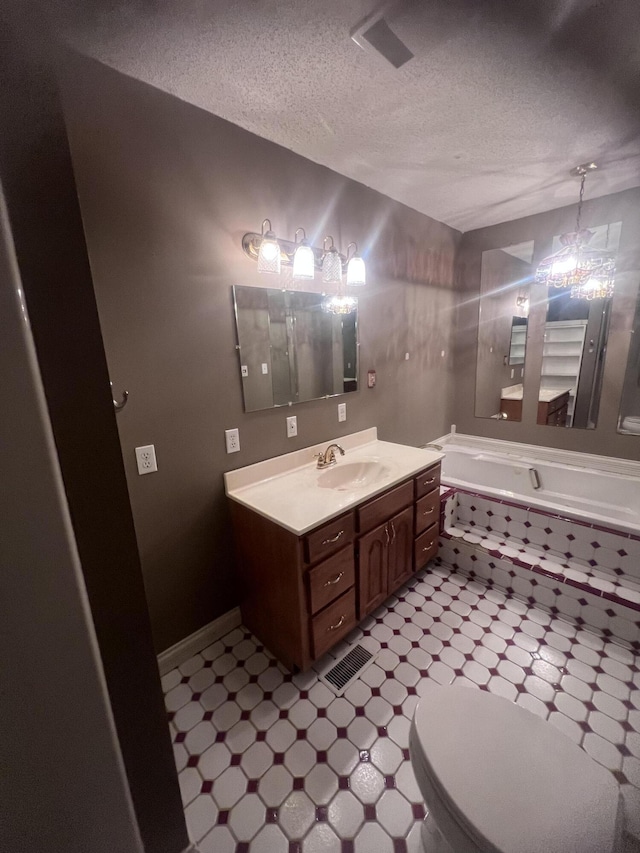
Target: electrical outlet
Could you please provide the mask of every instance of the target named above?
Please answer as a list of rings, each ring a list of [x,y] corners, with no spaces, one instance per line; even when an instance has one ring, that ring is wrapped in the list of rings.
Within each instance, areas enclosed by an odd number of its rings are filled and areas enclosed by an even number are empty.
[[[142,475],[158,471],[154,445],[135,447],[136,461],[139,475]]]
[[[247,365],[241,365],[241,375],[243,378],[247,378],[249,374],[248,367]]]
[[[347,418],[346,411],[346,403],[339,403],[338,406],[338,422],[345,422]]]
[[[225,430],[226,453],[228,454],[241,451],[240,450],[239,430],[237,428]]]
[[[287,437],[291,438],[297,436],[297,416],[291,416],[286,418]]]

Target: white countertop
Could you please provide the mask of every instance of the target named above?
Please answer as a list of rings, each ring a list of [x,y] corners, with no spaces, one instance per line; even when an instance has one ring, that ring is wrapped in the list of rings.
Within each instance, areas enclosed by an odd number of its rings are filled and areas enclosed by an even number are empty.
[[[566,393],[571,392],[572,388],[568,387],[562,389],[540,388],[538,398],[538,402],[550,402],[556,399]],[[501,390],[501,399],[512,400],[523,400],[523,385],[515,385]]]
[[[224,474],[226,494],[232,499],[280,525],[297,535],[301,535],[358,504],[400,482],[443,458],[444,454],[428,449],[423,449],[377,440],[377,429],[373,428],[342,437],[229,472]],[[376,460],[387,469],[384,477],[367,486],[345,490],[325,488],[318,485],[319,478],[328,471],[338,470],[341,464]],[[312,454],[322,451],[333,442],[340,444],[345,450],[345,456],[337,455],[337,465],[319,470]]]

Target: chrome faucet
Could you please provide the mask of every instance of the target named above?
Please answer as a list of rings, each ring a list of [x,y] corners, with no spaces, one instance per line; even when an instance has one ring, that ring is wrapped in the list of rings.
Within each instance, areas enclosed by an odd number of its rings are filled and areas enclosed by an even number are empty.
[[[344,457],[345,451],[338,443],[331,443],[326,449],[323,454],[322,452],[314,454],[314,458],[317,458],[317,468],[322,469],[336,464],[335,449],[339,450],[340,454]]]

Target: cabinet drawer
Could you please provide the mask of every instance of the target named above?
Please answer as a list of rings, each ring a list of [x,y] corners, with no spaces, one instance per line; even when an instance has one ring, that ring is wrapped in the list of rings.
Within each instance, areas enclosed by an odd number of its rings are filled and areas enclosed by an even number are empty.
[[[351,589],[315,616],[311,621],[311,634],[314,657],[318,658],[349,632],[356,624],[356,605],[355,588]]]
[[[415,529],[416,536],[438,521],[438,517],[440,500],[440,493],[438,488],[420,498],[416,503]]]
[[[413,502],[413,484],[411,480],[396,487],[365,504],[357,510],[358,514],[358,528],[361,533],[372,529],[409,505]]]
[[[418,570],[424,567],[428,561],[434,557],[438,550],[438,524],[433,524],[415,540],[414,549],[414,570]]]
[[[341,549],[353,541],[354,531],[354,522],[353,513],[349,513],[326,524],[309,534],[305,538],[305,554],[307,562],[313,563]]]
[[[438,488],[440,484],[440,479],[441,467],[439,462],[437,464],[422,472],[415,478],[415,497],[419,498],[431,491]]]
[[[349,546],[318,565],[309,571],[309,583],[310,611],[313,615],[336,598],[341,595],[354,585],[355,577],[354,554],[353,546]]]

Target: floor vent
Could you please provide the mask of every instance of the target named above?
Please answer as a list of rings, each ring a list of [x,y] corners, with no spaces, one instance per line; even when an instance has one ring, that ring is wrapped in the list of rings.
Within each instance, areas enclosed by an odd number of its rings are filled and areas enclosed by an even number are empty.
[[[343,657],[321,676],[321,680],[338,695],[342,694],[348,685],[361,674],[373,661],[374,655],[357,643]]]

